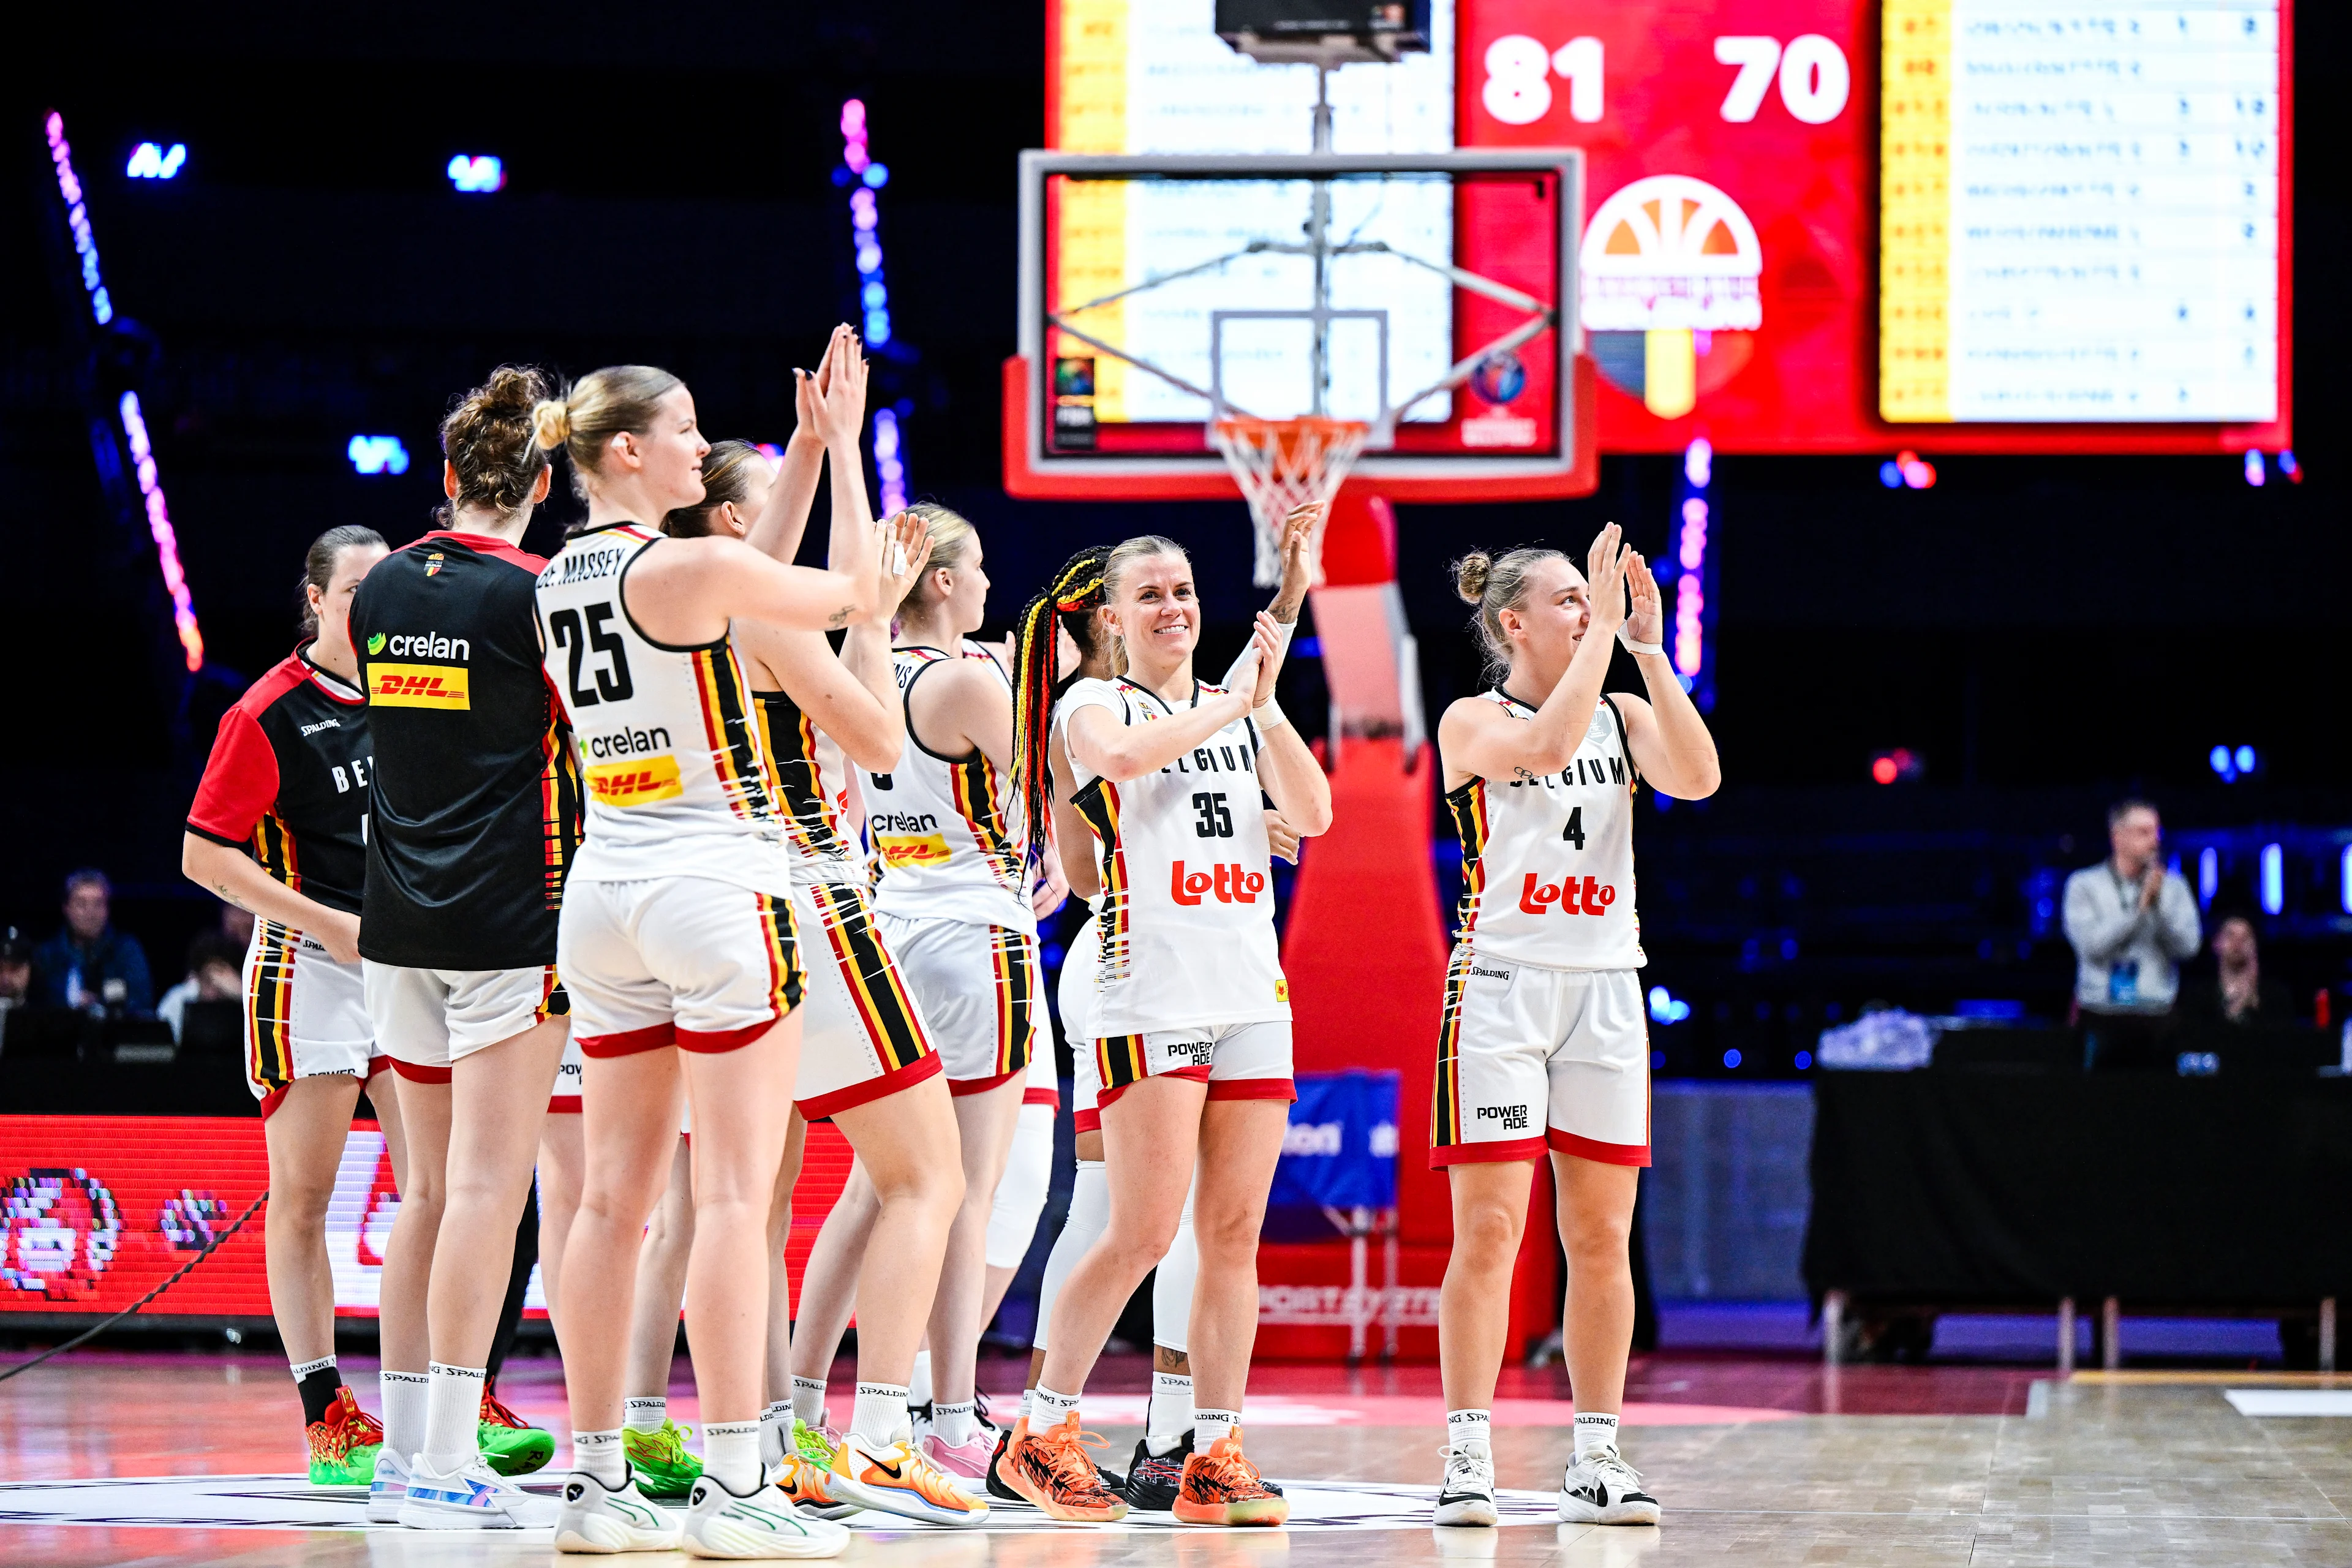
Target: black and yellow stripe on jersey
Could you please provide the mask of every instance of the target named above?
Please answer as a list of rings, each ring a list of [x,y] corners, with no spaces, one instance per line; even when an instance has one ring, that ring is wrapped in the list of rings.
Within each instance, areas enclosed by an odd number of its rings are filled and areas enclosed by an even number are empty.
[[[818,732],[808,714],[784,691],[753,691],[761,735],[785,819],[788,840],[796,854],[804,857],[846,858],[849,847],[833,801],[827,794],[817,755]]]
[[[1116,784],[1098,776],[1076,793],[1071,803],[1093,830],[1100,848],[1100,898],[1097,903],[1097,923],[1100,943],[1100,974],[1124,974],[1128,951],[1130,914],[1129,879],[1119,835],[1120,801]]]
[[[1097,1064],[1102,1091],[1121,1090],[1148,1076],[1144,1035],[1136,1033],[1099,1038],[1097,1043]]]
[[[866,891],[855,884],[815,882],[806,888],[852,1003],[887,1074],[895,1073],[934,1054],[916,1006],[878,934]]]
[[[691,650],[691,664],[699,712],[710,751],[712,766],[725,797],[737,817],[755,821],[771,820],[780,814],[770,791],[770,776],[762,764],[763,755],[754,717],[744,708],[744,689],[730,644],[724,641]]]
[[[1475,776],[1445,795],[1446,803],[1454,823],[1462,854],[1464,889],[1457,920],[1462,939],[1471,935],[1486,875],[1483,854],[1491,836],[1486,779]]]

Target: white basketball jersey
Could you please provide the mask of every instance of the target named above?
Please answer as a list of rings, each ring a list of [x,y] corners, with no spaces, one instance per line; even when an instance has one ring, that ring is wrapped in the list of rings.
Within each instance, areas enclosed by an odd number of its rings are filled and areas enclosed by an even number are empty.
[[[688,648],[655,643],[637,627],[622,601],[626,571],[645,552],[665,542],[664,536],[636,523],[621,523],[577,534],[551,560],[538,580],[537,595],[546,679],[561,697],[582,750],[587,797],[586,838],[569,875],[605,882],[695,875],[773,893],[790,890],[789,868],[782,848],[786,823],[757,726],[756,708],[729,639]]]
[[[1035,933],[1035,920],[1026,895],[1026,835],[1009,779],[976,748],[964,758],[946,758],[925,749],[916,736],[910,700],[916,683],[933,667],[960,657],[925,647],[893,650],[897,677],[908,714],[906,744],[898,765],[888,773],[863,773],[861,790],[877,877],[876,909],[903,918],[953,920]],[[969,648],[961,657],[982,659],[1010,688],[1010,679],[991,654]]]
[[[1076,805],[1092,827],[1100,850],[1098,1037],[1291,1017],[1275,929],[1271,861],[1255,762],[1261,737],[1244,715],[1160,772],[1119,784],[1094,776],[1072,756]],[[1082,707],[1100,707],[1130,727],[1164,720],[1176,710],[1156,693],[1123,679],[1074,682],[1055,713],[1061,724]],[[1192,705],[1223,689],[1196,682]]]
[[[776,780],[777,797],[785,811],[785,844],[795,880],[803,885],[865,883],[865,870],[852,852],[850,834],[846,830],[847,809],[846,759],[835,741],[815,727],[807,713],[785,692],[754,691],[761,739]]]
[[[1461,842],[1465,881],[1458,941],[1478,955],[1563,970],[1634,970],[1647,962],[1640,946],[1632,841],[1634,774],[1621,715],[1604,697],[1566,771],[1530,781],[1474,778],[1447,795]],[[1538,710],[1497,690],[1481,694],[1517,720],[1531,721]]]

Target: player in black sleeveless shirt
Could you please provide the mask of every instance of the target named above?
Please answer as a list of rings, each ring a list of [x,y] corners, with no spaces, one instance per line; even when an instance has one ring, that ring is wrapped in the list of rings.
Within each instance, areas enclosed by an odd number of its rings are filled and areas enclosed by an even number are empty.
[[[413,1171],[386,1253],[381,1299],[386,1438],[371,1482],[370,1519],[427,1528],[526,1528],[552,1522],[553,1508],[500,1479],[546,1463],[554,1445],[544,1432],[485,1423],[488,1363],[568,1021],[553,963],[563,879],[581,836],[580,784],[573,741],[541,670],[532,592],[542,563],[518,547],[551,471],[531,436],[530,408],[551,389],[541,373],[504,366],[457,404],[442,426],[447,525],[385,558],[365,582],[351,616],[375,743],[374,801],[360,934],[368,1009],[399,1078]]]
[[[356,585],[384,556],[383,540],[368,528],[331,529],[310,547],[303,583],[307,638],[225,713],[186,825],[183,868],[193,880],[257,916],[245,963],[247,1074],[263,1115],[271,1199],[266,1223],[266,1260],[273,1310],[303,1405],[313,1484],[365,1484],[383,1433],[344,1387],[334,1358],[334,1286],[324,1226],[362,1081],[369,1081],[396,1176],[406,1164],[387,1060],[374,1047],[357,951],[373,753],[347,618]]]

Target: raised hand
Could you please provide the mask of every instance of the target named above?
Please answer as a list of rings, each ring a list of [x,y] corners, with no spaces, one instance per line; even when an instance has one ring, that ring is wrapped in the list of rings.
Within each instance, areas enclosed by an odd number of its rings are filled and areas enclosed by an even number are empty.
[[[1276,619],[1287,623],[1295,620],[1313,579],[1315,535],[1328,508],[1324,502],[1309,502],[1294,509],[1284,521],[1281,548],[1283,569],[1281,582],[1273,608]]]
[[[1664,622],[1660,590],[1643,557],[1637,551],[1627,552],[1627,574],[1632,607],[1624,626],[1627,637],[1635,643],[1658,644],[1663,642]]]
[[[1626,555],[1619,525],[1612,522],[1603,529],[1589,551],[1587,574],[1591,619],[1587,636],[1596,634],[1612,638],[1626,619]]]
[[[845,328],[837,331],[828,348],[826,364],[820,373],[817,404],[818,429],[829,447],[856,445],[863,431],[867,387],[867,366],[855,333]]]
[[[885,608],[877,619],[886,624],[925,570],[932,548],[928,528],[922,519],[910,512],[902,512],[880,526],[884,533],[879,562],[880,602]]]
[[[1269,613],[1260,612],[1255,618],[1251,645],[1258,655],[1252,707],[1261,706],[1274,697],[1282,659],[1282,654],[1275,620]]]
[[[822,439],[819,425],[818,377],[806,371],[795,367],[793,372],[795,383],[796,438]]]

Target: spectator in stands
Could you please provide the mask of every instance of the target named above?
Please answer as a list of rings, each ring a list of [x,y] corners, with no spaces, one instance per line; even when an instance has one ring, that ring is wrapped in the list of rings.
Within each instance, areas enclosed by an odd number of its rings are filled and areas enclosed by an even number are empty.
[[[2156,1041],[2173,1007],[2179,989],[2178,963],[2196,953],[2201,938],[2196,900],[2183,878],[2167,872],[2159,858],[2160,817],[2153,804],[2136,798],[2116,803],[2108,815],[2112,856],[2104,863],[2072,873],[2064,888],[2064,929],[2078,958],[2076,1002],[2084,1019],[2085,1070],[2154,1065]]]
[[[2224,916],[2215,927],[2210,945],[2217,962],[2216,977],[2184,990],[2179,1015],[2196,1022],[2247,1027],[2282,1027],[2299,1024],[2292,996],[2281,982],[2262,973],[2257,935],[2252,920],[2240,912]]]
[[[89,868],[68,875],[65,887],[65,929],[36,951],[33,999],[44,1005],[143,1016],[152,1012],[153,994],[146,955],[137,939],[110,926],[110,884],[102,871]]]
[[[23,939],[18,930],[13,926],[5,928],[5,935],[0,935],[0,1021],[8,1010],[27,1002],[31,984],[32,945]]]
[[[182,1040],[185,1008],[190,1002],[226,1002],[243,1004],[243,966],[247,945],[222,929],[201,931],[189,945],[186,976],[158,999],[155,1015],[170,1026],[175,1041]]]

